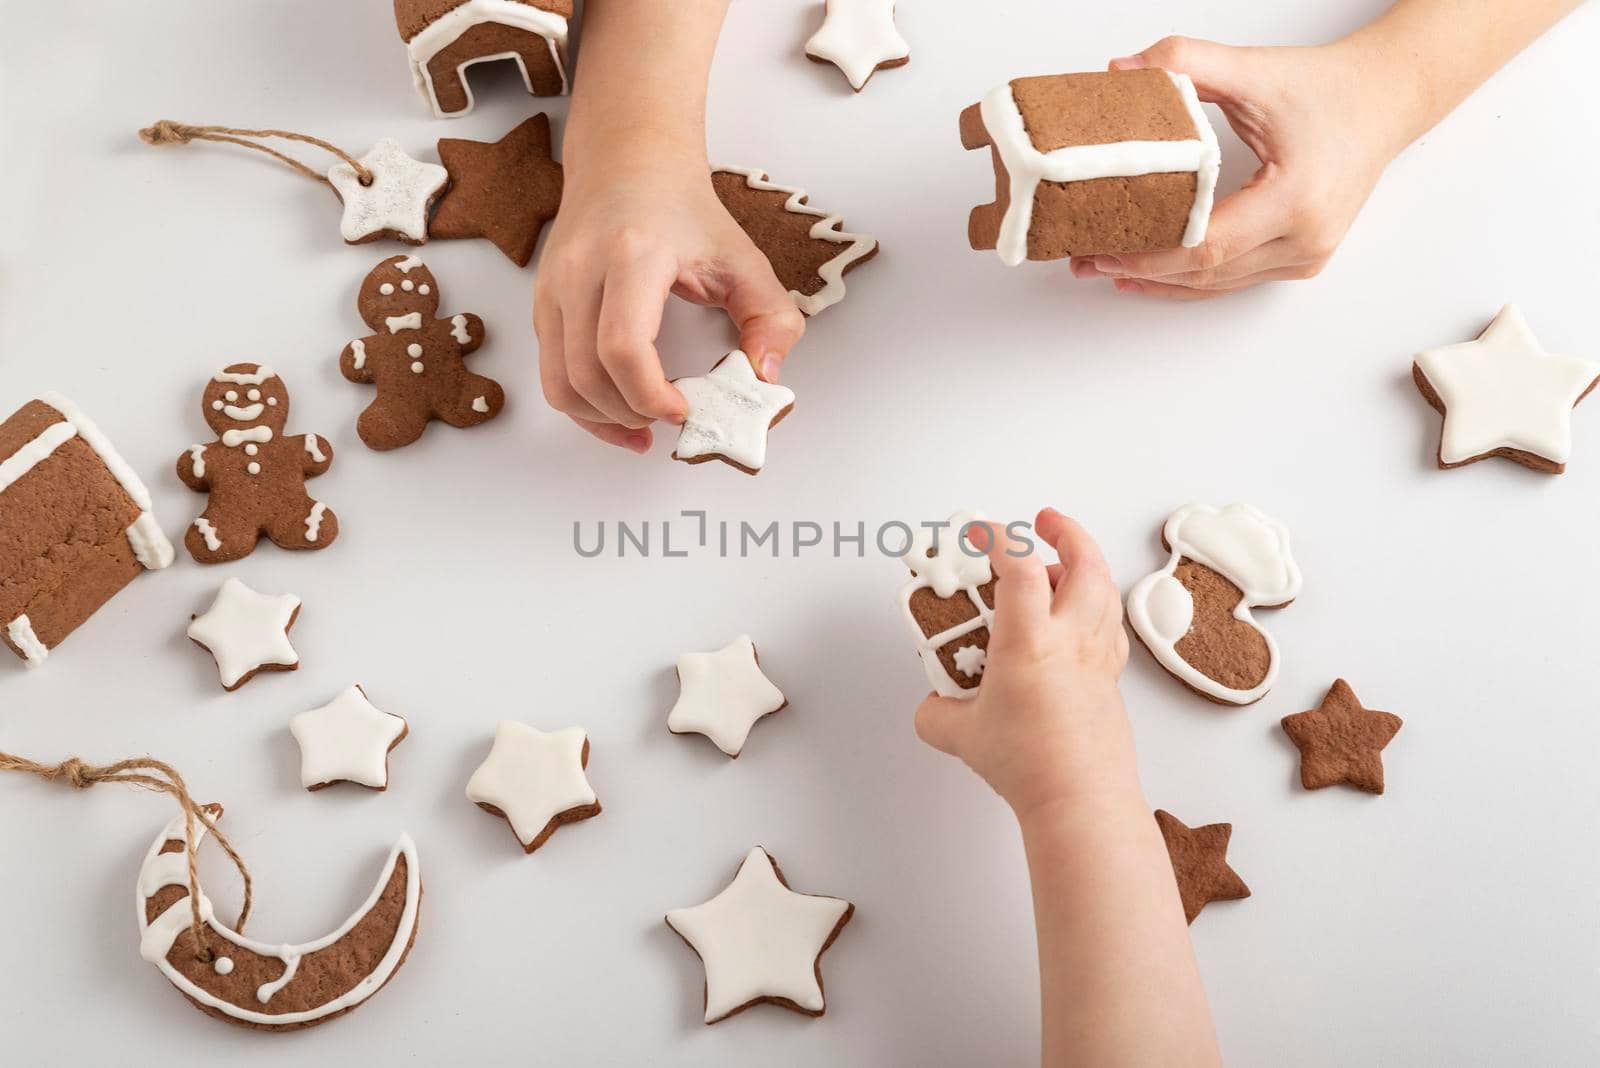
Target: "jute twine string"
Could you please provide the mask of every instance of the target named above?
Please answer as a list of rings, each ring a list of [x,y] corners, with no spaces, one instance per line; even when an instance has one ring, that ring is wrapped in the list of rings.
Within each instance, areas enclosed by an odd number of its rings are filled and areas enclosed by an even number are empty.
[[[235,929],[242,933],[252,905],[252,881],[247,867],[210,816],[192,798],[182,778],[176,770],[163,762],[147,758],[126,760],[103,766],[88,765],[76,756],[51,766],[0,752],[0,771],[18,771],[35,775],[49,781],[63,781],[72,788],[82,790],[101,783],[123,783],[171,795],[184,810],[191,928],[201,960],[213,959],[214,953],[205,946],[200,901],[195,823],[203,824],[236,867],[243,879],[243,902]]]
[[[276,158],[307,177],[332,186],[327,176],[277,150],[250,138],[260,139],[277,138],[309,144],[324,149],[352,167],[363,186],[371,185],[373,174],[356,159],[338,147],[322,139],[290,131],[272,129],[252,130],[213,125],[192,125],[166,120],[159,120],[150,126],[137,131],[141,140],[153,146],[186,144],[195,139],[232,144],[262,152]]]

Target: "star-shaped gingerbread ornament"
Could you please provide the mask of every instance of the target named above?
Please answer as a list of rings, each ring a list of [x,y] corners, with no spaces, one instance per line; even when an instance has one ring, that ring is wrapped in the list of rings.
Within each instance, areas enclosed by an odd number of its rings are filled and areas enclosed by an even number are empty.
[[[308,791],[317,791],[337,782],[349,782],[381,792],[388,786],[388,754],[409,734],[407,720],[375,708],[359,685],[351,685],[326,704],[296,715],[290,721],[290,731],[301,749],[301,783]]]
[[[1421,393],[1444,417],[1437,462],[1441,468],[1459,467],[1491,456],[1499,456],[1547,473],[1561,473],[1571,453],[1571,411],[1600,381],[1600,364],[1582,358],[1544,352],[1518,308],[1507,304],[1477,339],[1422,352],[1415,357],[1412,376]]]
[[[549,118],[542,113],[525,120],[496,143],[450,138],[438,140],[438,151],[452,182],[428,227],[434,238],[487,238],[519,266],[528,265],[544,225],[555,216],[560,204],[563,181],[562,165],[553,161]]]
[[[1226,854],[1231,834],[1231,823],[1221,823],[1190,828],[1164,810],[1157,810],[1154,815],[1168,850],[1186,919],[1191,925],[1204,906],[1213,901],[1242,899],[1251,896],[1249,888],[1227,862]]]
[[[187,630],[187,637],[214,655],[222,686],[231,693],[262,670],[296,670],[300,658],[288,639],[288,631],[296,620],[302,601],[293,594],[271,595],[259,593],[237,578],[224,581],[209,610],[193,618]]]
[[[676,734],[702,733],[727,755],[737,759],[756,721],[787,706],[785,695],[761,671],[754,642],[743,634],[728,645],[714,652],[685,654],[679,657],[677,668],[681,694],[668,715],[668,729]]]
[[[674,383],[689,405],[672,458],[694,464],[717,459],[754,476],[765,464],[768,431],[792,410],[796,397],[791,389],[759,380],[746,353],[736,349],[717,363],[707,375],[675,379]]]
[[[353,166],[342,161],[330,168],[326,176],[343,204],[341,234],[347,243],[358,244],[386,237],[417,245],[427,242],[429,210],[450,179],[444,167],[419,161],[407,155],[393,139],[383,138],[359,161],[370,175],[370,181],[364,183]]]
[[[1384,793],[1384,770],[1380,753],[1404,725],[1401,718],[1391,713],[1364,708],[1346,681],[1338,678],[1316,709],[1287,716],[1281,720],[1282,728],[1301,753],[1301,779],[1303,787],[1308,790],[1344,783],[1374,794]]]
[[[669,911],[665,922],[701,957],[705,972],[704,1021],[711,1025],[757,1004],[771,1003],[814,1017],[823,1015],[826,1006],[820,973],[820,958],[853,916],[854,907],[849,901],[791,891],[775,861],[760,847],[751,848],[733,880],[722,892],[699,906]]]
[[[466,788],[466,797],[487,812],[507,819],[526,854],[534,853],[561,825],[597,816],[602,810],[585,774],[590,748],[585,730],[575,727],[547,732],[510,720],[499,722],[490,754],[474,773]]]
[[[877,70],[900,66],[909,61],[910,48],[895,26],[895,0],[826,0],[824,21],[819,29],[805,44],[807,58],[820,62],[831,62],[843,72],[853,89],[858,93]]]

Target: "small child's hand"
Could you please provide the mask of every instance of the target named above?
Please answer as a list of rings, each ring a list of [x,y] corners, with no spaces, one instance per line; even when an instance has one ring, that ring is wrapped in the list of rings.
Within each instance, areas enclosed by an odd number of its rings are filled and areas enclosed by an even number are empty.
[[[647,158],[597,168],[599,177],[570,179],[540,262],[535,291],[534,322],[540,345],[540,376],[546,400],[599,439],[643,453],[651,447],[651,421],[683,422],[686,403],[666,379],[654,344],[669,292],[696,303],[723,307],[740,332],[740,344],[764,379],[775,382],[780,364],[804,331],[804,320],[766,260],[718,201],[705,168],[690,161],[673,169]]]
[[[1198,246],[1156,252],[1074,258],[1071,271],[1079,278],[1111,277],[1118,290],[1181,300],[1204,299],[1268,281],[1313,278],[1326,266],[1390,161],[1411,140],[1413,107],[1403,96],[1405,85],[1372,73],[1378,59],[1364,40],[1350,39],[1320,47],[1237,47],[1171,36],[1138,55],[1111,61],[1111,69],[1158,67],[1190,75],[1201,99],[1219,105],[1235,133],[1257,156],[1261,165],[1246,186],[1216,204],[1205,240]]]
[[[916,729],[923,741],[966,762],[1010,804],[1020,820],[1049,804],[1091,791],[1137,789],[1131,735],[1116,684],[1129,656],[1119,593],[1099,549],[1080,525],[1051,508],[1036,518],[1036,533],[1055,547],[1061,562],[1047,567],[1036,553],[1014,556],[1025,546],[1008,538],[1003,527],[991,523],[988,550],[997,579],[995,612],[983,680],[976,699],[962,700],[930,695],[917,710]]]

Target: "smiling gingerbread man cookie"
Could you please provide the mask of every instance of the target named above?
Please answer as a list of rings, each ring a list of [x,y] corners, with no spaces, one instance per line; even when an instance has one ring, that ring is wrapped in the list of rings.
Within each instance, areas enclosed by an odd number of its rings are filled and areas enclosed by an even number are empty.
[[[445,319],[435,318],[440,302],[436,279],[416,256],[395,256],[381,262],[364,280],[356,303],[363,319],[375,333],[347,344],[340,357],[340,370],[350,382],[375,384],[378,395],[357,420],[358,436],[373,450],[388,450],[415,443],[433,418],[458,428],[474,427],[495,417],[504,405],[504,393],[497,381],[468,371],[462,358],[477,350],[486,336],[482,320],[474,314],[457,314]]]
[[[208,506],[186,532],[184,543],[197,562],[210,563],[238,560],[252,552],[261,534],[285,549],[320,549],[334,542],[339,526],[334,512],[306,492],[305,480],[328,471],[334,454],[331,443],[315,434],[284,436],[290,402],[283,383],[270,367],[239,362],[214,375],[204,391],[202,410],[207,423],[219,440],[191,446],[177,459],[177,476],[193,490],[211,494]]]

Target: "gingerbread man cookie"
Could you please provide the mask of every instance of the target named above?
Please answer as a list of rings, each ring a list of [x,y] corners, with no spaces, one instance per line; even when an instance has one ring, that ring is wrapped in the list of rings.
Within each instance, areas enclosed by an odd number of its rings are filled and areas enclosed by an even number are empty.
[[[250,554],[262,534],[285,549],[320,549],[334,542],[338,532],[338,518],[326,505],[307,494],[304,480],[323,474],[331,465],[334,450],[328,440],[313,434],[284,436],[290,402],[283,383],[270,367],[240,362],[213,376],[203,395],[203,415],[219,440],[191,446],[177,459],[177,476],[194,491],[210,493],[209,505],[186,532],[184,543],[196,560],[203,563],[232,561]]]
[[[463,359],[481,346],[486,335],[482,320],[474,314],[456,314],[447,319],[435,318],[440,302],[436,279],[419,258],[410,255],[389,257],[372,270],[363,282],[356,304],[364,320],[375,333],[347,344],[340,357],[340,370],[350,382],[375,384],[378,395],[357,420],[358,436],[373,450],[388,450],[412,444],[421,436],[429,421],[436,418],[459,428],[473,427],[494,418],[504,406],[504,392],[496,381],[467,371]]]

